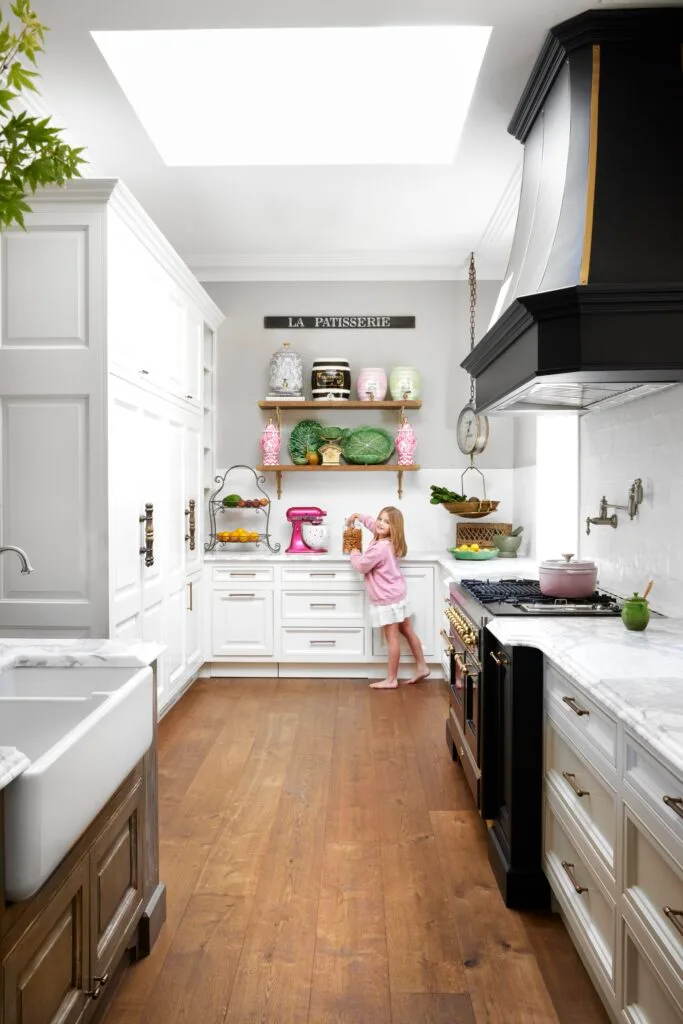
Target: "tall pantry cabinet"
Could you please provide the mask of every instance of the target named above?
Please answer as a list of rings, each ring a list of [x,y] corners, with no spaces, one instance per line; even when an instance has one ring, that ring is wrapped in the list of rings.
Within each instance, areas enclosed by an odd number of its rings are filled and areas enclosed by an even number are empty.
[[[10,554],[0,560],[0,636],[105,637],[161,641],[167,648],[159,666],[159,705],[168,706],[202,662],[200,608],[205,499],[213,479],[213,375],[215,335],[223,315],[121,181],[88,179],[33,196],[25,231],[8,231],[2,235],[0,374],[1,432],[0,543],[21,545],[28,552],[36,572],[24,577]]]

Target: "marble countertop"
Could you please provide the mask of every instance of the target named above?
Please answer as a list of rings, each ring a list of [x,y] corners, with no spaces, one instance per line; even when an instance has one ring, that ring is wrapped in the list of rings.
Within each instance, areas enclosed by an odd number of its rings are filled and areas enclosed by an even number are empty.
[[[487,626],[502,644],[535,647],[580,686],[596,703],[620,719],[679,776],[683,776],[683,619],[652,618],[646,631],[634,632],[627,631],[619,618],[540,619],[513,616],[495,618]]]
[[[0,641],[0,673],[16,667],[55,667],[80,668],[106,665],[110,667],[141,667],[149,665],[157,659],[164,649],[162,645],[148,642],[126,643],[122,641],[101,639],[85,640],[44,639],[33,641],[11,638]],[[21,751],[9,746],[0,746],[0,790],[30,766],[30,761]]]

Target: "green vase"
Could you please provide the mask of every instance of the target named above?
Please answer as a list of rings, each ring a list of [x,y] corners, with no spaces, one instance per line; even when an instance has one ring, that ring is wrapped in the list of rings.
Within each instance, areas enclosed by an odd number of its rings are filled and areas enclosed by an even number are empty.
[[[648,602],[637,594],[634,594],[633,598],[625,600],[621,615],[622,621],[628,630],[637,631],[641,631],[645,629],[649,623],[650,617]]]

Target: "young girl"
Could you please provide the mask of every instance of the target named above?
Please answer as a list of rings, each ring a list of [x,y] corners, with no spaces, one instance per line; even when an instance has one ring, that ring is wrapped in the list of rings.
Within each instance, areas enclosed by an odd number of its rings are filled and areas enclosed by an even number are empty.
[[[410,618],[412,613],[406,597],[406,584],[397,560],[407,554],[402,513],[393,506],[382,508],[376,519],[354,512],[346,521],[351,524],[358,519],[375,535],[365,554],[356,549],[350,551],[350,560],[355,569],[364,574],[366,587],[370,601],[370,616],[372,627],[383,628],[388,649],[388,669],[386,679],[369,684],[372,688],[393,689],[398,687],[398,670],[400,655],[400,635],[404,636],[416,661],[415,675],[404,682],[410,684],[428,678],[430,671],[425,661],[421,644],[411,625]]]

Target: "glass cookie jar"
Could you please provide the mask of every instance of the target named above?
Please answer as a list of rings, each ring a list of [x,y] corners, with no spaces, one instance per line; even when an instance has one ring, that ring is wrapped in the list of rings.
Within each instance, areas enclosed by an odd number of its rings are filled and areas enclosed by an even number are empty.
[[[269,368],[269,379],[270,397],[303,397],[303,361],[300,355],[291,349],[289,341],[284,341],[281,348],[272,355]]]

